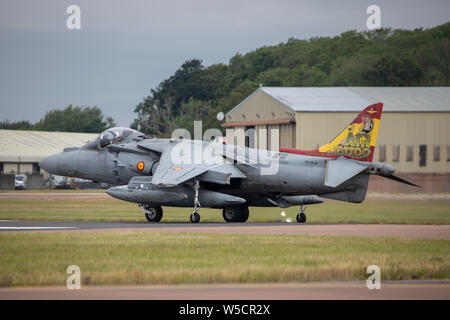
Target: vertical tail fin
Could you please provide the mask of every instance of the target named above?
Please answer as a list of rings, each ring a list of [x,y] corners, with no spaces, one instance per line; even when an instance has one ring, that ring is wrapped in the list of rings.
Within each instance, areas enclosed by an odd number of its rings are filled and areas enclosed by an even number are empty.
[[[357,160],[371,162],[373,157],[380,120],[383,107],[383,103],[377,103],[367,107],[329,143],[315,150],[308,151],[302,150],[284,148],[280,148],[280,151],[291,153],[318,156],[330,157],[335,158],[341,156]]]

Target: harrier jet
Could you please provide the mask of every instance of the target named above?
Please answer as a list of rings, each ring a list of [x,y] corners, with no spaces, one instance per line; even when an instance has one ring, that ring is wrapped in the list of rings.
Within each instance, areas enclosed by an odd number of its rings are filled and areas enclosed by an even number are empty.
[[[303,224],[306,220],[304,205],[322,203],[318,197],[360,203],[365,199],[370,173],[407,184],[417,186],[392,174],[396,171],[390,164],[372,162],[383,105],[378,103],[366,108],[329,143],[315,150],[302,150],[282,148],[278,151],[261,150],[215,142],[183,139],[171,139],[149,138],[142,133],[128,128],[111,128],[102,133],[94,140],[79,148],[67,148],[61,153],[46,157],[39,165],[51,174],[83,178],[115,185],[106,191],[112,197],[139,204],[148,222],[159,222],[163,216],[162,206],[194,207],[189,221],[197,224],[200,220],[199,209],[203,207],[223,209],[223,217],[226,222],[245,222],[249,216],[249,207],[282,207],[301,206],[296,220]]]

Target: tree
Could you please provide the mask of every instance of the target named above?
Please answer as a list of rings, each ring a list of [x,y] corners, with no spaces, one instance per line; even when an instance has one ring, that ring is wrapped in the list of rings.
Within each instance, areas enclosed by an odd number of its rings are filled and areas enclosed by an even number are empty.
[[[410,86],[419,85],[423,76],[423,72],[419,65],[410,59],[406,58],[400,58],[392,56],[381,56],[376,62],[371,70],[366,73],[366,77],[371,84],[377,86]]]
[[[7,119],[5,120],[0,122],[0,129],[17,130],[32,130],[33,128],[33,124],[32,124],[28,121],[21,121],[11,122]]]
[[[98,133],[103,131],[110,127],[115,126],[114,120],[110,117],[104,118],[102,111],[97,107],[83,107],[70,105],[62,110],[54,110],[48,111],[42,119],[34,125],[34,130],[49,131],[75,132]]]

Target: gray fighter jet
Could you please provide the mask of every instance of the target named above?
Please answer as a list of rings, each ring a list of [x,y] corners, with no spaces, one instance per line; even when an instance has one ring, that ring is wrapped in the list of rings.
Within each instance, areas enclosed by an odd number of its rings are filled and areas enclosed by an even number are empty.
[[[61,153],[46,157],[40,164],[43,169],[53,174],[83,178],[115,185],[106,191],[112,197],[139,204],[148,222],[159,222],[164,214],[161,206],[190,207],[195,208],[189,219],[194,223],[200,222],[199,207],[222,208],[225,222],[245,222],[249,216],[249,207],[280,207],[301,206],[296,220],[301,223],[306,222],[305,205],[324,202],[316,196],[356,203],[362,202],[365,197],[370,174],[374,174],[411,185],[416,185],[393,175],[395,169],[390,165],[372,161],[383,104],[377,103],[366,108],[340,133],[329,143],[315,150],[302,150],[282,148],[278,151],[259,150],[220,143],[195,140],[147,138],[143,133],[127,128],[111,128],[102,133],[94,140],[79,148],[67,148]]]

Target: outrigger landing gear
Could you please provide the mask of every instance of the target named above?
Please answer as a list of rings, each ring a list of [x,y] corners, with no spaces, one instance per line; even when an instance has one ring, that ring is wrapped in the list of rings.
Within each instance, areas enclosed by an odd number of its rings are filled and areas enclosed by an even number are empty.
[[[190,220],[192,223],[196,223],[200,222],[200,216],[198,213],[198,211],[201,206],[201,205],[198,198],[199,192],[199,182],[198,180],[194,180],[194,186],[193,184],[194,192],[194,210],[190,216]]]
[[[304,212],[306,208],[306,205],[304,208],[303,205],[300,205],[300,210],[296,217],[297,222],[301,223],[305,223],[306,221],[306,216]]]

